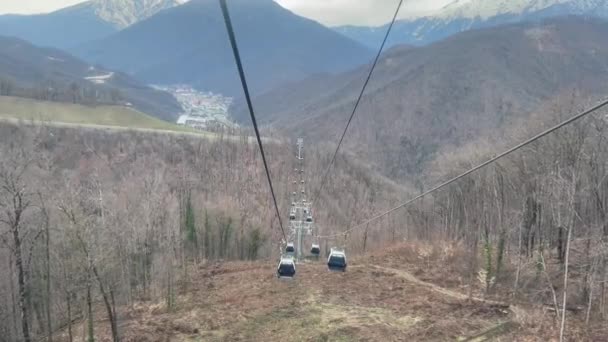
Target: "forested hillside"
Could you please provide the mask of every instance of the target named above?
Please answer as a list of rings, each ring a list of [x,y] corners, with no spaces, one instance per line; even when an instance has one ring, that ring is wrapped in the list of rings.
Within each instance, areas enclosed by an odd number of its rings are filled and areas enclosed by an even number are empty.
[[[113,321],[115,308],[146,298],[165,298],[170,305],[180,280],[187,276],[189,265],[212,260],[252,260],[276,257],[282,237],[268,193],[258,148],[245,137],[239,142],[229,139],[204,139],[143,133],[111,133],[103,131],[21,126],[2,124],[0,128],[0,198],[2,230],[1,273],[11,275],[0,279],[0,341],[13,341],[25,323],[37,337],[47,330],[50,314],[52,330],[67,326],[71,320],[86,316],[86,303],[103,303]],[[381,208],[397,200],[396,186],[347,159],[342,159],[337,165],[338,174],[331,191],[323,195],[330,204],[316,212],[325,232],[333,232],[343,227],[353,210],[351,203],[369,203]],[[280,194],[280,204],[287,215],[294,156],[289,144],[268,143],[267,147],[274,178]],[[320,150],[309,155],[310,177],[315,177],[328,156]],[[23,320],[13,313],[22,312],[27,319]]]
[[[527,116],[548,101],[576,89],[587,97],[597,97],[607,93],[608,55],[608,24],[604,21],[579,18],[562,18],[538,24],[513,25],[504,27],[466,32],[423,48],[400,47],[389,50],[384,54],[373,75],[345,141],[345,147],[359,154],[363,159],[371,161],[384,174],[401,181],[409,181],[423,171],[443,146],[461,146],[490,130],[499,136],[510,123]],[[369,70],[369,65],[348,73],[311,79],[278,89],[255,99],[256,108],[263,122],[312,139],[336,142],[343,130]],[[246,119],[244,107],[238,106],[233,110],[238,118]]]
[[[154,89],[127,75],[118,71],[92,65],[65,52],[52,48],[39,47],[20,39],[10,37],[0,36],[0,96],[15,96],[47,101],[64,102],[93,106],[106,104],[129,106],[172,122],[183,109],[171,94]]]
[[[196,329],[198,325],[219,333],[229,324],[236,329],[246,322],[235,321],[222,297],[256,293],[267,303],[273,302],[270,270],[282,239],[268,194],[257,146],[246,141],[220,140],[213,141],[139,133],[84,133],[69,129],[2,125],[1,202],[3,206],[5,270],[33,291],[19,293],[20,282],[2,284],[1,333],[17,337],[19,302],[21,296],[31,330],[38,336],[47,330],[47,307],[60,336],[81,334],[89,317],[97,334],[110,334],[114,320],[123,336],[132,336],[134,330],[147,335],[162,318],[172,322],[149,336],[208,336],[202,340],[226,340]],[[412,197],[416,192],[400,188],[348,158],[340,157],[314,213],[321,229],[323,247],[343,246],[360,266],[348,272],[347,297],[333,293],[339,280],[322,276],[317,266],[300,265],[304,283],[323,288],[322,295],[367,305],[370,300],[387,302],[386,293],[405,290],[397,277],[408,279],[407,291],[419,291],[413,277],[463,294],[456,298],[492,298],[516,313],[512,318],[521,328],[505,330],[512,336],[556,336],[561,318],[565,316],[566,335],[578,340],[593,340],[602,334],[606,272],[606,221],[602,214],[608,195],[605,180],[607,113],[604,109],[430,196],[393,213],[362,225],[367,219]],[[580,111],[576,95],[570,94],[533,115],[508,127],[503,138],[484,136],[460,148],[445,148],[430,167],[421,189],[426,189],[475,165],[498,151]],[[287,209],[293,166],[293,151],[288,144],[268,143],[267,147],[281,208]],[[330,158],[322,149],[307,153],[309,181],[314,185]],[[215,311],[202,313],[212,325],[192,320],[189,315],[209,300]],[[411,312],[428,324],[444,316],[426,312],[426,304]],[[322,315],[348,315],[338,304],[318,304]],[[414,323],[402,333],[428,340],[423,324]],[[263,319],[256,330],[248,324],[247,336],[257,336],[273,322]],[[391,312],[402,312],[403,307],[390,300],[390,311],[373,316],[385,321]],[[307,335],[324,335],[322,326],[307,321]],[[330,336],[361,336],[359,330],[330,330]],[[354,256],[385,249],[381,256],[358,259]],[[250,264],[224,264],[231,260],[261,260],[266,262]],[[343,329],[360,329],[359,321],[343,321]],[[267,306],[242,308],[251,314],[262,314]],[[410,243],[406,248],[386,251],[387,247],[403,241]],[[297,285],[298,301],[307,301],[303,285]],[[446,339],[455,326],[434,332]],[[366,321],[373,314],[367,306],[359,318]],[[476,320],[472,327],[479,329],[491,322]],[[138,326],[134,320],[145,318],[150,326]],[[546,314],[524,319],[537,309]],[[296,325],[280,325],[282,334]],[[248,285],[234,283],[235,279],[248,279]],[[375,334],[382,334],[375,322],[371,323]],[[200,291],[208,291],[210,297],[200,298]],[[440,324],[454,325],[455,317]],[[13,266],[19,257],[23,268]],[[242,301],[243,305],[253,305],[252,299]],[[370,288],[371,279],[382,280]],[[225,261],[213,267],[212,260]],[[226,336],[241,336],[235,331]],[[461,327],[457,331],[473,333]]]

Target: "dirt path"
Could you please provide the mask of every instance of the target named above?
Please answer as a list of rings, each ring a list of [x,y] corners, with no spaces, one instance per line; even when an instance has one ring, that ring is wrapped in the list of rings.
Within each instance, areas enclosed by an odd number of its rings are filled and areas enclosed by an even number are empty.
[[[459,338],[458,341],[473,341],[477,342],[486,341],[492,338],[496,338],[501,335],[507,333],[511,330],[516,327],[515,319],[517,310],[513,310],[513,306],[507,303],[489,300],[482,298],[474,297],[470,297],[462,293],[441,287],[431,283],[420,280],[407,271],[370,264],[359,266],[360,267],[368,267],[374,269],[392,273],[412,283],[420,285],[440,294],[457,299],[472,301],[486,305],[496,306],[504,310],[505,313],[509,311],[511,317],[489,328],[468,337]]]
[[[474,297],[470,297],[464,294],[441,287],[431,283],[420,280],[410,273],[406,271],[369,264],[370,265],[363,265],[363,267],[368,267],[379,270],[392,273],[412,283],[420,285],[438,293],[457,299],[462,300],[469,300],[489,305],[493,305],[501,307],[505,309],[509,309],[511,305],[507,303],[489,300],[481,298]]]

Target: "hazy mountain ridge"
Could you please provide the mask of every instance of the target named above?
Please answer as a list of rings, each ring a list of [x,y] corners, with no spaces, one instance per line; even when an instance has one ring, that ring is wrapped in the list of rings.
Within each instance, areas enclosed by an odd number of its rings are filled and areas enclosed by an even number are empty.
[[[97,16],[92,8],[85,6],[78,6],[64,9],[47,14],[33,15],[4,15],[0,16],[0,35],[17,37],[28,41],[36,45],[66,49],[76,46],[90,40],[104,37],[112,33],[117,32],[115,26],[101,19]]]
[[[444,146],[456,146],[467,142],[482,133],[496,131],[511,121],[525,117],[547,101],[563,93],[576,89],[583,94],[592,95],[608,91],[608,23],[598,20],[572,18],[552,19],[543,24],[519,24],[462,33],[443,41],[420,48],[395,48],[384,55],[375,72],[346,140],[346,147],[373,161],[386,173],[394,177],[403,177],[419,171],[434,153]],[[363,67],[341,75],[320,77],[279,89],[254,99],[260,121],[281,127],[312,140],[330,139],[340,135],[369,67]],[[235,107],[235,116],[246,118],[243,107]]]
[[[17,37],[31,42],[37,45],[68,49],[92,40],[100,39],[118,31],[139,21],[150,17],[162,10],[176,6],[184,2],[186,0],[91,0],[46,14],[26,15],[0,15],[0,35]]]
[[[473,29],[492,27],[506,24],[530,21],[536,21],[560,16],[573,15],[587,16],[608,19],[608,2],[599,0],[457,0],[438,11],[434,15],[420,18],[401,20],[395,24],[389,41],[390,45],[405,43],[415,45],[425,45],[448,37],[454,34]],[[378,27],[344,26],[335,28],[338,32],[367,46],[373,47],[379,45],[387,29],[387,25]]]
[[[167,10],[104,39],[88,43],[77,49],[78,55],[85,59],[125,71],[151,83],[162,84],[191,84],[203,90],[209,90],[230,95],[240,95],[241,91],[218,1],[211,0],[194,0],[181,6]],[[297,16],[270,0],[236,0],[229,3],[232,17],[246,71],[253,92],[262,92],[287,81],[299,80],[316,73],[342,71],[368,61],[372,52],[357,43],[311,20]]]

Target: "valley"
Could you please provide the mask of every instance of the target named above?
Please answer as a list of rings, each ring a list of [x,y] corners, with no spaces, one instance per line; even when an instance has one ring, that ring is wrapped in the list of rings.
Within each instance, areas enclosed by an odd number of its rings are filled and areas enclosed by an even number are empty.
[[[89,0],[44,14],[19,6],[21,13],[0,15],[0,275],[0,342],[64,342],[309,341],[602,341],[608,333],[608,143],[608,6],[601,0],[458,0],[416,16],[414,2],[398,2],[299,0]],[[396,20],[377,62],[373,59],[388,27],[361,26],[396,10]],[[343,272],[329,272],[328,266],[345,268]]]
[[[234,99],[222,96],[223,95],[197,91],[196,89],[185,85],[177,85],[175,86],[155,86],[155,88],[172,94],[181,105],[183,112],[177,120],[177,124],[201,130],[211,130],[218,131],[235,129],[239,126],[229,118],[228,110]]]

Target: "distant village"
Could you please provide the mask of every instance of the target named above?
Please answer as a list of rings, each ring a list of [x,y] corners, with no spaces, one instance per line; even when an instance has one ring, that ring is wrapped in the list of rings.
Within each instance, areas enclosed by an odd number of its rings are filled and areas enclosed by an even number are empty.
[[[234,99],[210,92],[201,92],[187,85],[174,85],[176,86],[155,87],[173,94],[183,109],[183,114],[178,117],[177,124],[191,127],[196,129],[212,131],[237,128],[239,126],[228,118],[228,110]]]

